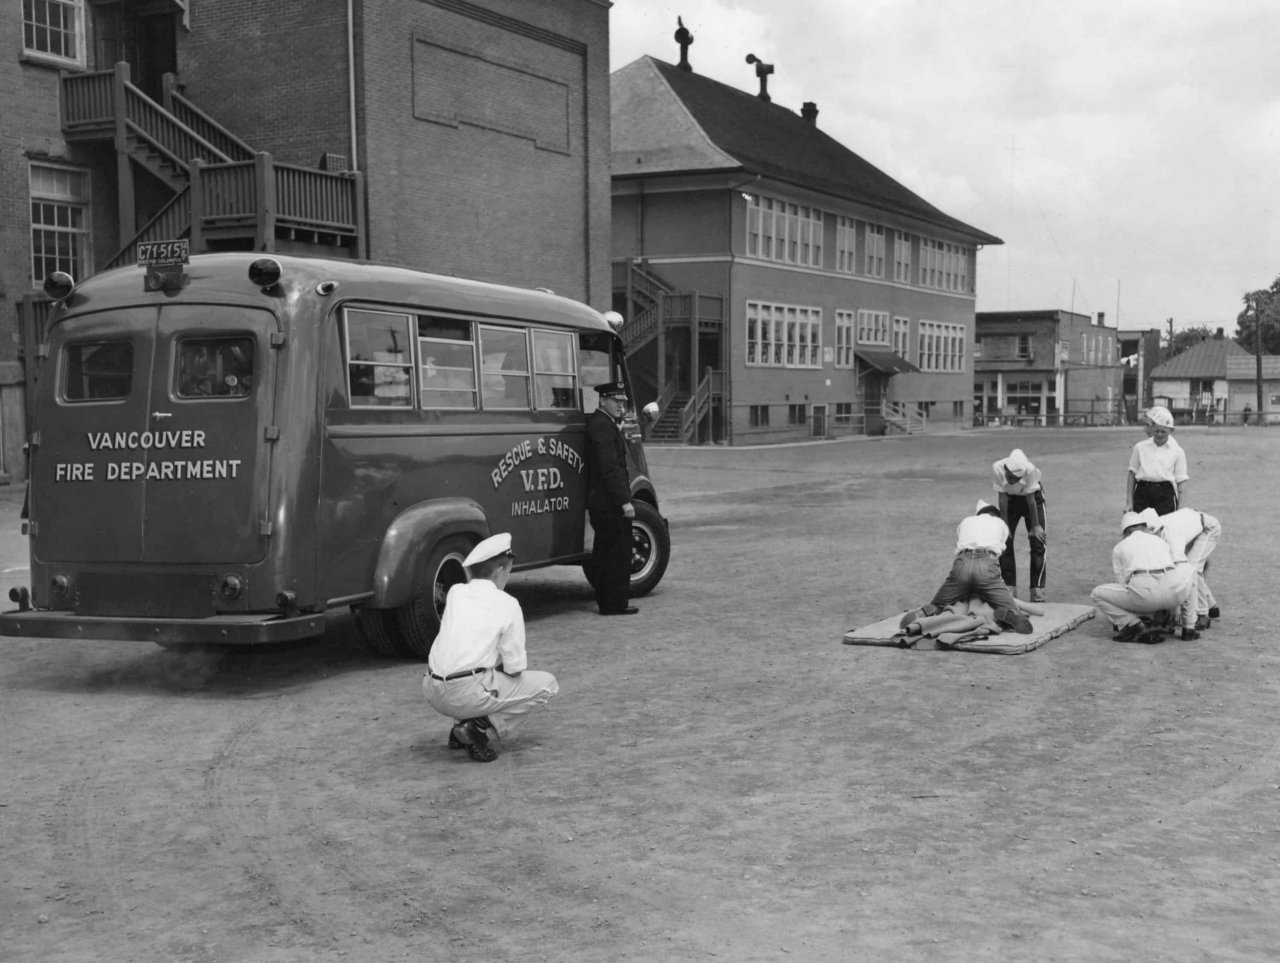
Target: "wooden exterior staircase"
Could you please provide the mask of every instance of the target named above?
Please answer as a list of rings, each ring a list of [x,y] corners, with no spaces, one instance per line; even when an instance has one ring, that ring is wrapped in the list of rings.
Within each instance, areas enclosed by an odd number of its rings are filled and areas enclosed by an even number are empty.
[[[880,408],[880,413],[886,431],[909,435],[924,434],[927,430],[927,415],[919,409],[905,404],[889,401],[882,401]]]
[[[139,242],[189,237],[192,253],[228,249],[272,251],[283,245],[291,250],[312,249],[333,256],[364,258],[367,248],[362,176],[354,172],[335,172],[276,163],[269,153],[256,151],[175,91],[172,76],[166,78],[163,105],[150,98],[131,82],[129,64],[119,62],[112,71],[63,75],[61,82],[62,130],[67,141],[113,141],[118,157],[122,230],[120,248],[104,265],[108,268],[134,263]],[[133,223],[135,163],[172,192],[170,200],[139,228]]]

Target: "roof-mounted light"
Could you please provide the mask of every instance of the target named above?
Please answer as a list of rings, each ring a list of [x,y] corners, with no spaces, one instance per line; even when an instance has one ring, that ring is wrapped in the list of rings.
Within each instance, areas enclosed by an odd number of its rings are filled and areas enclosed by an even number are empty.
[[[73,277],[68,272],[56,271],[46,277],[43,283],[43,289],[46,295],[56,301],[61,301],[68,297],[73,291],[75,284]]]
[[[254,260],[248,268],[248,277],[252,283],[263,288],[269,288],[278,282],[282,274],[282,269],[280,264],[276,259],[267,257]]]
[[[603,313],[603,318],[610,328],[616,332],[620,330],[624,322],[623,316],[618,312],[610,310]]]

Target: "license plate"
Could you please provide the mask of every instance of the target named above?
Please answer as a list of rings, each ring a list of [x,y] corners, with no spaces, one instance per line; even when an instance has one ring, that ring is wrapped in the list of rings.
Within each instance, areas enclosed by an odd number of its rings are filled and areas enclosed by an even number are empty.
[[[173,240],[138,243],[138,264],[145,266],[158,266],[182,264],[189,263],[189,242],[186,238]]]

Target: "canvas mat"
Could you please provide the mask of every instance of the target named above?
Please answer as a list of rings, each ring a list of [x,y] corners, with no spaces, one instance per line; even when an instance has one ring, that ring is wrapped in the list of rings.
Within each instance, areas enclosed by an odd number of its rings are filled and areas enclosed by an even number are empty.
[[[894,639],[900,635],[899,622],[903,613],[886,618],[865,627],[845,632],[842,641],[848,645],[888,646],[921,650],[951,649],[963,651],[1005,654],[1019,654],[1034,650],[1085,621],[1094,617],[1095,609],[1091,606],[1062,603],[1041,603],[1045,614],[1029,616],[1034,632],[1029,635],[1005,631],[999,634],[950,646],[939,644],[935,639],[917,636],[910,637],[914,644],[904,645]]]

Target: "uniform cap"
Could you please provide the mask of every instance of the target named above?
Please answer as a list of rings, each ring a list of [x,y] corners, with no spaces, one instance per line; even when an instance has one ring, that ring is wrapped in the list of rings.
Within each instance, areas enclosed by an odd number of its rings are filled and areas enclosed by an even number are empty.
[[[1165,527],[1160,516],[1154,508],[1149,507],[1140,512],[1141,522],[1151,529],[1157,531]]]
[[[1155,426],[1170,429],[1174,428],[1174,420],[1172,415],[1168,408],[1164,406],[1154,406],[1147,410],[1146,415],[1149,421]]]
[[[464,567],[470,567],[491,559],[511,552],[512,539],[510,533],[499,533],[483,540],[475,546],[462,563]]]
[[[1130,511],[1123,514],[1121,524],[1121,529],[1122,533],[1131,527],[1145,525],[1147,524],[1146,520],[1143,515],[1135,512]]]
[[[1004,461],[1004,467],[1013,474],[1018,476],[1022,476],[1031,468],[1031,464],[1021,449],[1014,449]]]
[[[982,499],[979,499],[976,504],[974,511],[975,515],[979,514],[983,509],[992,507],[990,503]]]
[[[626,396],[626,387],[624,383],[620,381],[613,381],[594,386],[594,390],[602,397],[619,396]]]

